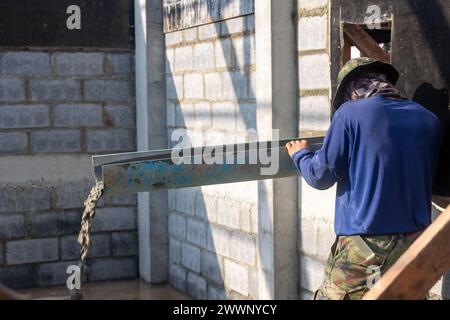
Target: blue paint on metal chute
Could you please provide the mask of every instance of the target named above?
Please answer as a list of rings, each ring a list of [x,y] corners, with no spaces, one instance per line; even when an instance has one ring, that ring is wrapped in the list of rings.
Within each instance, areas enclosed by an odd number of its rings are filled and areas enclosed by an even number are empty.
[[[97,181],[102,181],[104,185],[104,194],[114,194],[144,192],[159,190],[238,182],[278,178],[294,176],[298,173],[284,146],[288,141],[300,139],[308,140],[313,151],[321,147],[323,140],[323,136],[299,138],[269,142],[249,143],[210,147],[212,146],[183,149],[169,149],[96,156],[93,157],[94,174]],[[264,169],[268,170],[274,163],[261,163],[259,155],[256,162],[249,160],[262,153],[271,156],[272,161],[278,157],[278,170],[268,175],[264,173]],[[204,157],[205,149],[223,150],[220,159],[226,159],[225,163],[209,163]],[[180,154],[181,156],[171,156]]]

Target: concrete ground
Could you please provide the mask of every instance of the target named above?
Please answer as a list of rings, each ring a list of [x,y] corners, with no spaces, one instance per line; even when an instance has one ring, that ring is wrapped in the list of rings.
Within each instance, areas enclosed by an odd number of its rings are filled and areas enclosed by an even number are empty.
[[[136,279],[135,280],[115,281],[97,282],[87,283],[83,285],[83,295],[85,300],[150,300],[154,299],[159,300],[185,300],[189,298],[169,285],[152,285]],[[70,293],[66,286],[59,286],[55,287],[37,288],[18,290],[20,294],[24,295],[26,299],[60,300],[70,299]]]

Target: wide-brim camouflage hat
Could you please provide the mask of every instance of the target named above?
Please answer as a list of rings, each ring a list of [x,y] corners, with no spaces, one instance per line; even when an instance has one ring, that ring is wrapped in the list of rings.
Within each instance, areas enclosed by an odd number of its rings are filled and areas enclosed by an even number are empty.
[[[355,58],[350,60],[343,66],[338,75],[337,82],[337,88],[335,96],[333,100],[332,108],[334,113],[344,102],[346,89],[350,81],[354,80],[358,76],[364,73],[369,71],[376,70],[385,74],[386,74],[388,80],[394,85],[395,85],[399,77],[399,74],[395,67],[388,63],[383,62],[372,58],[364,57],[359,58]]]

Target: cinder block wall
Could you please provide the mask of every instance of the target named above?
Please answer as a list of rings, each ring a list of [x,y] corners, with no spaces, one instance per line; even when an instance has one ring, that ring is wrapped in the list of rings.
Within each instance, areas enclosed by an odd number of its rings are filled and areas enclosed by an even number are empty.
[[[327,131],[330,121],[330,103],[331,97],[329,31],[329,0],[307,1],[298,1],[298,55],[299,75],[299,130],[312,130]],[[335,187],[325,191],[319,191],[310,187],[303,179],[299,178],[298,210],[299,214],[299,236],[298,240],[299,258],[300,299],[311,299],[313,293],[320,285],[323,278],[325,263],[335,237],[333,229],[335,192]]]
[[[90,157],[95,154],[129,151],[135,150],[135,118],[133,52],[112,50],[66,51],[51,49],[38,49],[26,50],[2,48],[0,52],[0,281],[13,288],[21,288],[64,284],[67,278],[66,269],[69,264],[77,264],[79,246],[76,241],[84,201],[94,183]],[[132,278],[137,276],[137,251],[136,196],[123,196],[103,200],[94,220],[87,281]]]
[[[186,128],[191,142],[194,146],[241,142],[248,138],[247,129],[256,129],[256,103],[254,93],[255,68],[254,49],[254,14],[241,16],[225,8],[220,8],[225,15],[225,20],[166,33],[167,79],[167,123],[169,135],[177,128]],[[173,286],[195,298],[204,299],[219,299],[232,298],[252,299],[257,298],[257,247],[256,243],[257,225],[257,182],[249,182],[169,191],[169,250],[170,256],[169,281]]]

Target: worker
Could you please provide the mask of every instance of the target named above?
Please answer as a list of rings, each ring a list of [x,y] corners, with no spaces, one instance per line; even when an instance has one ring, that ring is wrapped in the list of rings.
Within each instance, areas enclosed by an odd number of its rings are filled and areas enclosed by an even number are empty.
[[[340,71],[337,80],[338,84],[332,107],[334,112],[330,127],[325,137],[322,148],[315,153],[309,150],[307,141],[292,141],[286,144],[288,152],[305,181],[315,189],[325,190],[337,183],[335,207],[334,228],[337,236],[326,264],[324,281],[313,297],[319,300],[334,300],[361,299],[374,283],[374,273],[379,272],[378,278],[396,261],[431,222],[431,203],[432,181],[437,159],[440,125],[436,116],[422,106],[404,97],[394,86],[400,76],[393,65],[369,58],[357,58],[349,61]]]

